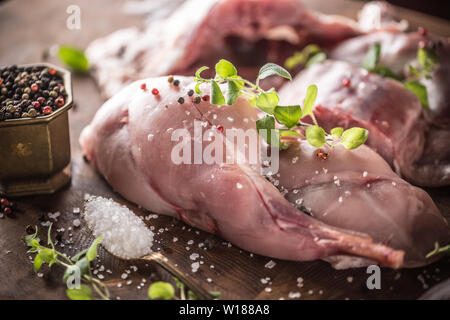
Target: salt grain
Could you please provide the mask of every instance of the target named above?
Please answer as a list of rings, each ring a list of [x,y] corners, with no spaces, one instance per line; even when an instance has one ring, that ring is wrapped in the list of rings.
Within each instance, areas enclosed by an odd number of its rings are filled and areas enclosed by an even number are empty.
[[[103,235],[102,243],[108,251],[117,256],[124,258],[137,258],[143,256],[152,252],[151,248],[153,244],[153,234],[139,218],[130,210],[126,207],[115,202],[111,199],[107,199],[100,197],[90,197],[85,205],[84,217],[87,223],[92,230],[95,237]]]
[[[276,266],[276,262],[275,262],[272,260],[271,260],[265,264],[265,268],[267,268],[271,269]]]

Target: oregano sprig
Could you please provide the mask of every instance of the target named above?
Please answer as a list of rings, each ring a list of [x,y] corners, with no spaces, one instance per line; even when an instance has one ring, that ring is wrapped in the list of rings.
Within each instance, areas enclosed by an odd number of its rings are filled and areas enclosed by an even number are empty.
[[[51,237],[51,232],[52,224],[50,224],[47,236],[48,237],[47,244],[51,247],[46,247],[40,244],[40,240],[38,236],[38,228],[35,226],[35,233],[21,238],[29,248],[28,253],[36,253],[33,264],[35,272],[39,271],[44,263],[48,264],[49,268],[56,264],[65,268],[65,272],[63,276],[63,283],[66,285],[70,277],[76,274],[80,275],[80,286],[66,289],[66,294],[69,299],[76,300],[92,300],[97,297],[104,300],[110,300],[110,295],[108,290],[103,282],[93,277],[91,267],[91,263],[97,258],[97,248],[102,238],[101,236],[93,241],[89,248],[81,251],[77,254],[70,258],[64,254],[56,250]]]
[[[205,66],[198,69],[194,79],[197,83],[195,87],[196,94],[202,94],[200,87],[201,84],[209,83],[211,87],[211,103],[217,105],[233,105],[240,96],[245,98],[254,106],[267,114],[256,122],[256,128],[259,134],[271,145],[282,148],[287,148],[290,142],[296,141],[300,138],[305,138],[313,146],[319,148],[326,144],[331,147],[340,144],[349,149],[354,149],[365,143],[368,135],[368,130],[356,127],[344,131],[343,128],[335,128],[328,134],[318,123],[313,112],[318,91],[317,86],[313,84],[308,87],[304,101],[303,108],[299,105],[293,105],[285,106],[279,105],[280,99],[274,88],[267,90],[262,89],[259,84],[261,80],[274,76],[279,76],[292,81],[292,76],[285,68],[273,63],[267,63],[260,69],[255,84],[238,75],[237,68],[229,61],[222,59],[215,66],[216,76],[211,79],[202,78],[201,73],[209,68]],[[226,98],[220,87],[227,83]],[[301,121],[308,116],[312,119],[313,124]]]
[[[401,78],[386,66],[380,64],[380,60],[382,47],[379,43],[374,43],[369,49],[362,62],[362,67],[370,72],[378,74],[384,77],[388,77],[403,82],[405,88],[415,94],[421,103],[422,107],[429,108],[427,88],[420,81],[423,79],[431,79],[431,74],[434,69],[435,65],[439,63],[439,56],[433,49],[425,46],[419,46],[417,53],[417,67],[410,65],[408,66],[409,72],[409,76]]]

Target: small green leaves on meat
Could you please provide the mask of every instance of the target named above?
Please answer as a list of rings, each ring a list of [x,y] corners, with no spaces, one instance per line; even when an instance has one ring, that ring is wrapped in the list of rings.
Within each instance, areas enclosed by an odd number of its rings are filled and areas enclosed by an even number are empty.
[[[310,85],[307,89],[307,92],[305,97],[304,102],[302,113],[302,117],[308,116],[309,115],[313,117],[314,117],[313,113],[313,109],[317,95],[318,90],[317,86],[313,84],[314,85]]]
[[[366,129],[357,127],[353,127],[344,131],[341,136],[341,140],[340,142],[346,149],[350,150],[358,148],[360,146],[365,143],[368,137],[369,132]]]
[[[319,148],[323,146],[326,142],[326,134],[323,128],[313,125],[315,126],[310,126],[306,128],[305,132],[307,141],[313,146],[317,148]]]
[[[271,76],[279,76],[292,81],[292,77],[288,71],[282,67],[276,64],[272,63],[266,63],[259,71],[259,72],[257,80],[262,80]]]
[[[237,75],[237,71],[233,64],[228,61],[224,59],[221,59],[215,66],[215,68],[217,75],[224,78],[233,76]]]
[[[341,137],[344,130],[342,127],[336,127],[332,129],[331,130],[330,132],[333,137],[337,139]]]
[[[275,109],[279,102],[279,98],[276,92],[262,92],[258,97],[256,101],[256,106],[261,110],[269,114],[273,114]]]
[[[424,108],[429,108],[428,97],[427,90],[425,86],[416,81],[408,81],[404,83],[406,89],[407,89],[416,95],[419,100]]]
[[[278,76],[289,80],[293,78],[286,69],[273,63],[267,63],[260,69],[255,83],[245,79],[238,75],[236,67],[229,61],[222,59],[215,66],[215,78],[207,79],[202,76],[202,72],[209,68],[205,66],[200,68],[196,71],[194,79],[196,83],[195,90],[196,94],[202,94],[200,86],[207,83],[210,85],[211,95],[211,103],[215,105],[234,105],[239,97],[243,97],[253,106],[263,111],[266,115],[256,121],[256,128],[258,133],[267,143],[284,149],[299,139],[305,139],[312,145],[316,147],[325,145],[332,147],[339,143],[340,135],[327,133],[324,129],[320,127],[314,115],[313,110],[318,92],[317,86],[313,84],[308,87],[303,105],[292,105],[286,106],[280,105],[280,99],[275,89],[263,90],[258,82],[271,76]],[[325,58],[324,53],[316,46],[308,46],[310,58],[320,61]],[[302,118],[308,116],[313,120],[314,124],[302,122]],[[227,83],[226,94],[221,91]],[[306,137],[302,135],[307,132]]]
[[[279,141],[279,137],[277,136],[272,137],[272,134],[276,134],[275,125],[275,121],[274,117],[270,115],[267,115],[256,121],[256,127],[258,132],[268,144],[272,144],[275,143],[278,145]]]
[[[315,45],[316,44],[312,44],[307,46],[300,52],[295,52],[294,55],[286,59],[284,66],[289,70],[293,69],[298,66],[303,65],[306,67],[308,67],[313,64],[326,60],[326,55],[319,46]]]
[[[362,62],[362,67],[370,71],[374,69],[378,64],[380,59],[381,51],[381,44],[377,43],[370,46],[368,51]]]
[[[276,106],[274,112],[274,114],[278,122],[285,125],[287,128],[291,128],[297,125],[298,121],[299,121],[302,114],[302,111],[300,105],[295,105],[291,106]]]
[[[224,105],[225,103],[225,99],[222,92],[220,87],[216,82],[212,81],[211,84],[211,102],[216,105]]]

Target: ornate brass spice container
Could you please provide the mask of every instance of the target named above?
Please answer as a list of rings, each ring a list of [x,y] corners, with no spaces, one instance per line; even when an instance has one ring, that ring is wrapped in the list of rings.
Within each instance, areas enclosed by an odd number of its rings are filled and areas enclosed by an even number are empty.
[[[26,66],[41,66],[54,69],[62,76],[67,95],[64,105],[51,114],[35,118],[11,119],[0,122],[0,194],[8,196],[18,196],[53,193],[70,181],[71,172],[70,163],[71,158],[68,116],[68,111],[72,106],[73,101],[72,94],[71,77],[70,72],[47,63],[41,63]]]

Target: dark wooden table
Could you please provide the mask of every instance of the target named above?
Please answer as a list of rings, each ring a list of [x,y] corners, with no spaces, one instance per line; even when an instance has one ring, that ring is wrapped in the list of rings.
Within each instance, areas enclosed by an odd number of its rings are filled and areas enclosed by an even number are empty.
[[[233,246],[216,237],[197,230],[171,218],[161,216],[148,222],[150,226],[154,226],[157,240],[154,250],[158,250],[188,275],[207,289],[221,292],[223,299],[288,299],[290,293],[301,293],[300,299],[414,299],[421,295],[426,288],[450,276],[450,260],[446,258],[425,268],[395,271],[387,269],[382,270],[382,290],[369,290],[366,285],[367,275],[365,269],[338,271],[332,269],[327,263],[320,261],[303,263],[276,260],[276,266],[270,269],[264,266],[271,259],[251,254]],[[52,196],[36,196],[17,199],[20,210],[13,219],[7,218],[0,220],[0,299],[65,299],[61,268],[55,267],[50,271],[44,268],[43,277],[38,277],[35,273],[25,247],[20,239],[25,233],[25,226],[39,224],[39,216],[58,211],[62,214],[54,224],[53,237],[60,228],[66,229],[61,234],[64,247],[58,245],[59,250],[71,255],[87,246],[93,238],[83,223],[80,228],[68,229],[79,216],[73,213],[73,208],[82,207],[85,193],[109,197],[126,204],[138,214],[147,213],[114,193],[101,177],[83,160],[78,141],[78,137],[82,129],[90,120],[103,101],[93,80],[87,76],[73,75],[75,106],[70,112],[71,145],[72,151],[72,180],[70,185]],[[43,54],[56,44],[70,44],[83,48],[92,40],[119,28],[139,24],[142,18],[122,14],[123,1],[41,0],[38,5],[34,2],[16,0],[0,4],[0,65],[38,62],[43,60]],[[157,279],[170,279],[170,275],[159,267],[116,259],[100,248],[97,267],[104,267],[103,274],[114,298],[119,296],[123,299],[146,299],[148,284]],[[337,13],[354,16],[361,4],[347,1],[305,1],[327,13]],[[433,31],[450,36],[449,24],[440,20],[402,10],[402,14],[416,25],[423,24]],[[68,30],[65,23],[67,18],[66,9],[69,4],[77,4],[81,7],[82,21],[81,30]],[[449,188],[428,190],[445,216],[450,219]],[[198,272],[192,274],[189,254],[199,253],[203,262]],[[137,271],[131,271],[128,280],[121,280],[121,274],[133,265],[137,266]],[[207,240],[212,245],[207,250],[199,248],[198,244]],[[297,280],[300,276],[303,280],[303,286],[299,288]],[[41,227],[41,238],[45,239],[45,228]],[[260,281],[268,277],[271,283],[265,284]],[[141,287],[142,278],[146,280],[145,285]],[[179,238],[178,242],[173,242],[173,237]],[[53,57],[49,62],[58,63]],[[118,282],[123,284],[121,288],[117,287]],[[191,239],[195,244],[188,244]]]

